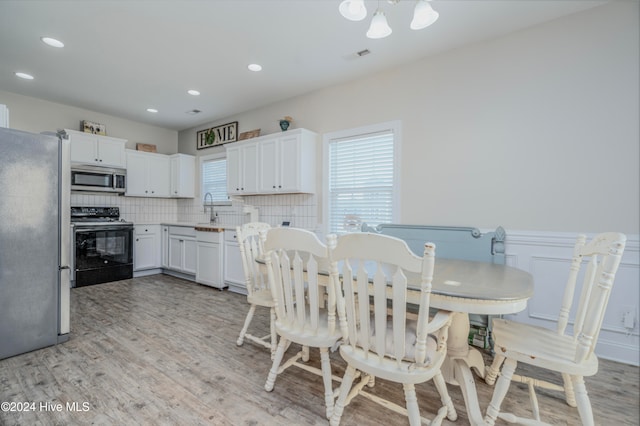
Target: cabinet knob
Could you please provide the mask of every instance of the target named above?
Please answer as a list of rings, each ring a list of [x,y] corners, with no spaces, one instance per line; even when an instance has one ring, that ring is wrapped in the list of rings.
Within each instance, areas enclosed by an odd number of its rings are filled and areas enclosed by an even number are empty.
[[[98,158],[95,158],[94,161],[98,162],[99,161]]]
[[[148,193],[147,189],[146,191],[145,189],[145,193]]]
[[[99,162],[102,162],[104,160],[100,159]]]
[[[272,188],[274,188],[275,190],[276,186],[274,184]]]
[[[281,184],[280,186],[279,184],[278,188],[282,188]]]
[[[136,241],[139,241],[138,237],[137,239],[136,237]]]

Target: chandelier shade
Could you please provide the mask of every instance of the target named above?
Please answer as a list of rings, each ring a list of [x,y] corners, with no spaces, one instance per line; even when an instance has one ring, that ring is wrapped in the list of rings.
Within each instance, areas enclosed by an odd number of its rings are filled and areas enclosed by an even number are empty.
[[[434,23],[439,17],[439,13],[433,9],[429,3],[425,0],[418,0],[415,7],[413,19],[410,25],[410,29],[417,30],[422,29],[427,27]]]
[[[383,38],[388,36],[392,33],[392,29],[389,26],[385,14],[379,8],[375,13],[372,19],[371,24],[366,34],[367,38],[376,39]]]
[[[366,16],[367,11],[364,4],[364,0],[343,0],[339,6],[339,10],[342,16],[349,20],[354,21],[358,21],[363,20]]]

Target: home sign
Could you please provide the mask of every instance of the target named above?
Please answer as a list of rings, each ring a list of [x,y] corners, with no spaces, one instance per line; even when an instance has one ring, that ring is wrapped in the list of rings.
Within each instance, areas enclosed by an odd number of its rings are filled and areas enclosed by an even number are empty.
[[[238,121],[203,130],[197,132],[197,149],[202,149],[217,146],[231,142],[235,142],[237,139],[237,135]]]

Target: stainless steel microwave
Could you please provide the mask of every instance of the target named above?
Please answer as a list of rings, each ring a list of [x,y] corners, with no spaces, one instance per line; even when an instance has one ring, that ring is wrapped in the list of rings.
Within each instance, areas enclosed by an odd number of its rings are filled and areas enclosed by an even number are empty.
[[[124,194],[126,190],[126,169],[117,169],[100,167],[86,166],[72,166],[71,171],[71,191],[78,191],[112,192],[113,193]]]

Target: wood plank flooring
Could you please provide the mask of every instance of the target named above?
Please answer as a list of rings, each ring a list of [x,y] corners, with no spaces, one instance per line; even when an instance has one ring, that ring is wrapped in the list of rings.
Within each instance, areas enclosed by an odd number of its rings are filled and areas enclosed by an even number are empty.
[[[245,296],[221,291],[165,275],[146,277],[72,289],[72,338],[65,343],[0,361],[0,402],[34,402],[36,411],[22,412],[0,411],[0,425],[326,425],[321,378],[295,367],[284,372],[277,380],[273,392],[266,392],[263,387],[271,362],[267,350],[248,341],[240,348],[235,343],[248,308]],[[639,368],[601,359],[600,372],[593,378],[586,378],[597,425],[639,425]],[[341,425],[408,425],[405,418],[361,397],[355,399],[345,410]],[[558,394],[541,391],[538,396],[544,420],[555,425],[580,425],[577,410],[567,406]],[[432,382],[417,386],[422,416],[431,418],[437,410],[439,399]],[[528,396],[523,385],[512,384],[512,390],[505,403],[507,409],[517,414],[528,414]],[[403,405],[402,387],[378,379],[372,392]],[[456,386],[448,386],[460,418],[455,422],[444,421],[445,425],[468,425],[461,392]],[[268,317],[266,309],[258,309],[252,327],[255,335],[268,335]],[[493,388],[477,380],[479,399],[483,412],[489,402]],[[331,355],[334,374],[343,376],[344,364],[337,352]],[[310,363],[319,367],[319,352],[312,350]],[[40,405],[47,403],[63,405],[61,412]],[[288,354],[299,350],[292,345]]]

